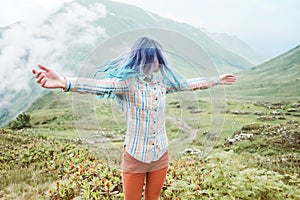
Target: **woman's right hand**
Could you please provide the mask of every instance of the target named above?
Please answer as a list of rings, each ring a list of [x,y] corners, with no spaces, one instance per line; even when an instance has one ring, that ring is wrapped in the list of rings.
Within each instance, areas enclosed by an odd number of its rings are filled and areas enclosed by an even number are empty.
[[[65,78],[61,76],[56,72],[50,68],[48,68],[43,65],[39,64],[38,67],[41,69],[39,70],[33,69],[32,71],[35,76],[36,80],[37,83],[41,85],[41,87],[46,88],[60,88],[65,89],[66,87],[66,82]]]

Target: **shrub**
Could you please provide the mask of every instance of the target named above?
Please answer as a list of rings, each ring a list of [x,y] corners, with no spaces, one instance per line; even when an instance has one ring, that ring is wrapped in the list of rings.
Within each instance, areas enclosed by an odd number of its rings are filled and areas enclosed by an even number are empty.
[[[22,113],[20,114],[19,114],[15,120],[9,122],[8,126],[9,128],[14,130],[18,129],[29,128],[31,127],[30,119],[30,115],[26,113]]]

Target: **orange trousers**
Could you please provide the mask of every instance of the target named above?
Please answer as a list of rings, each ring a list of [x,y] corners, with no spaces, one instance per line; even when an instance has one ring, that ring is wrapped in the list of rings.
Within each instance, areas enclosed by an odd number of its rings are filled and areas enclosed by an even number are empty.
[[[159,170],[142,173],[137,173],[123,172],[123,189],[125,200],[141,200],[142,198],[143,187],[146,179],[145,190],[144,195],[145,193],[145,200],[158,200],[160,196],[161,190],[163,186],[165,178],[167,173],[168,167],[166,167]]]
[[[142,200],[143,187],[144,189],[144,200],[158,200],[165,180],[168,169],[168,151],[157,161],[148,164],[140,162],[132,157],[125,151],[123,159],[123,167],[125,166],[127,167],[123,168],[122,177],[123,187],[123,191],[125,200]],[[148,170],[140,171],[142,169],[146,169],[145,166],[148,166]],[[123,170],[131,168],[131,170]],[[145,184],[145,189],[144,187]]]

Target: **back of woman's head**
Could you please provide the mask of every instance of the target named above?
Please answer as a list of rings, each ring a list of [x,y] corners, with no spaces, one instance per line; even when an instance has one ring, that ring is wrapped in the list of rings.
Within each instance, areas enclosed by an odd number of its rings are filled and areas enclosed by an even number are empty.
[[[147,37],[142,37],[136,40],[131,49],[126,55],[116,59],[112,61],[107,62],[99,66],[99,71],[95,75],[95,77],[100,78],[115,78],[121,80],[125,80],[134,77],[145,77],[150,75],[148,74],[152,74],[154,65],[156,61],[158,62],[160,71],[164,81],[167,85],[171,85],[175,87],[179,85],[179,82],[177,78],[173,73],[168,66],[164,51],[161,45],[156,41]],[[100,71],[103,74],[99,76]],[[105,68],[103,71],[103,67]]]
[[[163,50],[161,45],[156,41],[147,37],[141,37],[134,43],[128,55],[124,64],[124,68],[129,69],[135,70],[138,73],[142,75],[147,75],[152,72],[153,67],[155,62],[155,59],[157,59],[159,65],[167,65],[167,62],[165,57],[163,54]]]

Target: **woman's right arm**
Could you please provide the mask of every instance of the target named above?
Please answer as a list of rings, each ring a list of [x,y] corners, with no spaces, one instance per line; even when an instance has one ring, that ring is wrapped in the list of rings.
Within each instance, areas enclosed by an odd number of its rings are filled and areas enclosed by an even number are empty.
[[[124,93],[129,88],[130,84],[130,79],[123,81],[117,81],[113,79],[105,79],[99,80],[101,79],[78,78],[63,77],[50,68],[48,68],[42,65],[38,65],[41,70],[33,70],[33,74],[34,74],[38,84],[39,84],[44,88],[60,88],[67,92],[69,91],[82,93],[105,94],[109,94],[113,93],[118,94]]]
[[[124,81],[120,81],[113,79],[99,79],[81,78],[69,77],[65,77],[66,82],[66,86],[64,89],[65,92],[71,91],[72,92],[86,93],[101,94],[122,94],[129,89],[130,85],[130,80],[132,79],[128,79]]]

